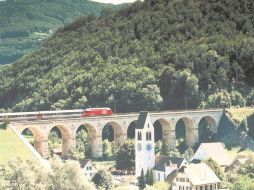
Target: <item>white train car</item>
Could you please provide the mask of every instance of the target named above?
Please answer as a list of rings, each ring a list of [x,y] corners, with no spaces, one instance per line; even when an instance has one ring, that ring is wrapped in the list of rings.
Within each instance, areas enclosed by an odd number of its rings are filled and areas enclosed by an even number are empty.
[[[76,117],[81,117],[83,110],[81,109],[77,109],[79,110],[68,110],[50,111],[45,111],[29,112],[25,112],[7,113],[0,113],[0,122],[9,121],[28,120],[40,120],[53,118],[57,118]]]

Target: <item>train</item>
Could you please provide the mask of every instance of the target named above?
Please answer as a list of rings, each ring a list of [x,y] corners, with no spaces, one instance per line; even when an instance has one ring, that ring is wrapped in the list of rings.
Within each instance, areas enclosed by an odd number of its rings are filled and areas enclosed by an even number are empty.
[[[16,121],[23,120],[39,120],[56,118],[63,118],[72,117],[70,118],[78,117],[82,117],[101,116],[108,116],[113,114],[112,110],[109,108],[90,108],[86,109],[69,110],[49,111],[44,111],[30,112],[26,112],[6,113],[0,113],[0,122],[9,121],[13,121],[18,120]]]
[[[112,115],[113,113],[111,109],[109,108],[87,108],[89,109],[85,109],[81,115],[84,117],[95,116],[108,115]]]

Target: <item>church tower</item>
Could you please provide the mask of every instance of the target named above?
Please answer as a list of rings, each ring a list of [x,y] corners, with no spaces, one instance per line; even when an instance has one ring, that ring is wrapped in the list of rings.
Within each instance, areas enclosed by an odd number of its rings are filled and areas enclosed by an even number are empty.
[[[137,124],[135,131],[135,159],[136,157],[135,164],[136,176],[139,177],[143,168],[145,174],[147,171],[147,169],[152,169],[155,165],[155,153],[154,132],[154,127],[150,118],[150,116],[148,112],[140,112]]]

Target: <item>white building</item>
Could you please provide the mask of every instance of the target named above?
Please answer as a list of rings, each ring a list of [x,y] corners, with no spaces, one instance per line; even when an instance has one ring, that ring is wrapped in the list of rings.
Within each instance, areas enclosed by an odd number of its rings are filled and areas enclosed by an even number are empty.
[[[217,162],[221,167],[225,167],[229,166],[232,162],[229,157],[225,149],[223,144],[219,142],[215,143],[201,143],[201,144],[195,153],[191,161],[196,160],[198,160],[202,161],[206,159],[211,158]]]
[[[183,159],[185,158],[180,158],[164,156],[156,156],[155,165],[154,169],[155,175],[157,181],[162,181],[166,180],[166,179],[171,173],[179,170],[179,169],[187,164],[188,164],[187,160]]]
[[[85,175],[86,177],[87,175],[88,179],[92,179],[95,174],[97,173],[97,169],[96,168],[93,164],[91,160],[87,159],[85,160],[80,162],[81,166],[81,168],[82,168]]]
[[[221,181],[220,180],[210,168],[204,163],[199,163],[201,164],[190,164],[183,167],[177,172],[174,173],[174,176],[169,176],[168,181],[171,185],[171,189],[174,190],[218,190],[218,185]]]
[[[144,173],[146,173],[148,169],[154,168],[155,164],[155,153],[154,132],[154,128],[148,112],[140,112],[140,113],[135,131],[135,160],[136,158],[135,164],[136,176],[139,177],[143,168]]]
[[[135,131],[135,145],[136,159],[135,163],[136,177],[140,176],[142,169],[143,169],[145,175],[147,171],[149,169],[154,169],[156,179],[159,181],[164,181],[170,173],[174,171],[174,170],[178,170],[181,166],[185,165],[187,162],[185,159],[181,158],[176,158],[165,156],[155,156],[154,130],[154,127],[151,120],[148,112],[140,112],[140,113]]]

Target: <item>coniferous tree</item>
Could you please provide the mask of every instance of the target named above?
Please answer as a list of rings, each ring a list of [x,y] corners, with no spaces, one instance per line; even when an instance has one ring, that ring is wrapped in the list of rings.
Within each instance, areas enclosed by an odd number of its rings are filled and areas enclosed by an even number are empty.
[[[143,169],[142,169],[140,177],[138,179],[138,184],[139,190],[141,190],[145,189],[146,185],[146,180]]]
[[[152,186],[155,182],[155,178],[153,169],[148,169],[146,175],[146,184]]]

